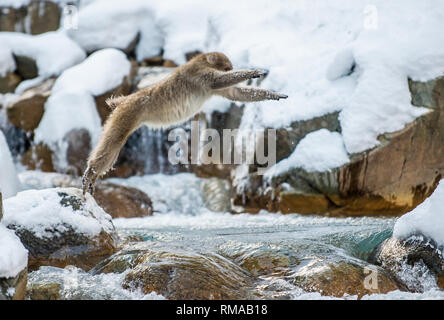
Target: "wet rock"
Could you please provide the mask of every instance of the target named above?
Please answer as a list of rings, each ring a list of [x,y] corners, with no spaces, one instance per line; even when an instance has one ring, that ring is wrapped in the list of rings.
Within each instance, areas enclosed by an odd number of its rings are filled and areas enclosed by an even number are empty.
[[[410,211],[423,201],[433,192],[444,173],[444,168],[441,160],[444,156],[444,76],[424,83],[409,80],[409,84],[413,105],[429,107],[431,112],[418,118],[400,131],[383,134],[379,137],[381,144],[374,149],[358,154],[351,155],[350,163],[327,172],[307,172],[299,168],[292,169],[266,181],[256,175],[254,166],[249,168],[249,173],[235,182],[236,193],[234,197],[234,205],[243,206],[247,212],[258,212],[261,208],[272,211],[293,212],[311,214],[321,214],[333,216],[348,216],[371,215],[396,216]],[[278,132],[277,160],[288,155],[293,150],[298,139],[304,135],[305,130],[298,131],[294,129]],[[333,118],[329,120],[320,118],[318,123],[312,127],[308,124],[312,119],[306,124],[307,128],[318,129],[320,124],[332,131],[337,124],[332,116],[328,116]]]
[[[23,300],[25,299],[27,280],[27,276],[28,272],[26,267],[24,270],[19,273],[16,277],[8,278],[0,278],[0,300]]]
[[[118,245],[118,238],[110,217],[98,206],[92,197],[87,194],[85,198],[82,194],[81,190],[73,188],[54,188],[56,189],[34,190],[24,191],[4,202],[5,210],[3,222],[8,228],[14,230],[29,253],[28,269],[34,270],[44,265],[62,267],[74,265],[87,271],[100,261],[114,253]]]
[[[38,68],[36,62],[33,58],[25,56],[15,55],[14,56],[17,68],[17,72],[20,76],[22,78],[26,80],[26,79],[30,79],[34,78],[38,76]]]
[[[52,86],[54,83],[54,79],[48,79],[37,87],[26,90],[19,98],[7,106],[7,115],[10,122],[15,126],[25,131],[33,131],[39,124],[44,112],[44,105],[50,94]]]
[[[12,31],[36,34],[57,30],[59,27],[61,16],[61,9],[56,2],[46,1],[32,1],[27,5],[16,8],[12,7],[0,7],[0,31]]]
[[[27,299],[32,300],[63,300],[60,293],[61,287],[59,283],[33,283],[28,285],[27,289],[26,294]]]
[[[137,288],[141,288],[144,293],[155,292],[162,295],[168,299],[201,299],[205,300],[212,299],[246,299],[250,297],[247,290],[250,285],[252,280],[248,274],[236,265],[220,256],[212,254],[206,254],[188,253],[165,251],[155,251],[147,250],[143,255],[138,257],[136,262],[136,266],[126,275],[123,287],[128,289]]]
[[[433,282],[442,288],[442,279],[444,276],[444,257],[442,249],[438,247],[434,241],[422,235],[418,234],[405,239],[390,238],[385,241],[379,246],[375,250],[370,257],[370,261],[375,263],[381,266],[389,272],[400,281],[404,282],[411,291],[422,292],[424,288],[424,283],[426,280],[422,279],[425,273],[430,275],[429,279],[433,278]]]
[[[321,259],[315,260],[297,270],[294,275],[294,285],[300,287],[309,292],[319,292],[323,295],[329,296],[340,297],[347,295],[357,296],[360,298],[365,295],[377,293],[386,293],[395,290],[405,290],[403,286],[399,284],[386,272],[381,268],[374,266],[364,266],[356,263],[342,262],[329,262]]]
[[[233,244],[229,242],[229,243],[222,245],[219,249],[219,253],[233,261],[254,276],[271,275],[280,276],[287,274],[291,268],[297,265],[299,261],[294,252],[286,248],[282,248],[276,245],[270,244]]]
[[[0,75],[0,94],[14,92],[15,89],[21,81],[22,80],[20,76],[13,72],[8,72],[3,76]]]

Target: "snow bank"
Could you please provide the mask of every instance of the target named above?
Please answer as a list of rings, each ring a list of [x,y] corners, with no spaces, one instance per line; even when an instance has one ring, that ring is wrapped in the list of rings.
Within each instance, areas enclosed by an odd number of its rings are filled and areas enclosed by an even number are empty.
[[[64,71],[54,84],[52,91],[56,93],[63,91],[68,92],[87,92],[95,96],[100,95],[110,90],[114,89],[122,83],[124,77],[130,76],[131,65],[126,56],[122,51],[114,49],[104,49],[94,53],[81,63]]]
[[[8,229],[4,226],[0,224],[0,278],[9,278],[17,276],[20,272],[26,268],[28,260],[28,251],[24,247],[18,238],[13,231]]]
[[[0,77],[4,77],[5,76],[7,72],[11,72],[15,70],[16,66],[11,50],[5,47],[0,47]]]
[[[43,77],[47,77],[59,75],[62,71],[82,61],[86,56],[85,52],[73,41],[62,32],[49,32],[34,36],[26,34],[11,32],[0,32],[0,42],[4,48],[8,48],[16,55],[29,57],[35,59],[38,69],[39,75]]]
[[[348,153],[356,153],[378,146],[378,134],[399,130],[428,110],[411,105],[407,79],[427,80],[444,74],[444,32],[444,1],[390,0],[374,0],[371,4],[366,0],[338,0],[334,2],[324,0],[278,1],[226,1],[223,6],[215,6],[207,1],[182,1],[172,0],[152,2],[134,0],[124,1],[94,1],[80,10],[78,29],[69,34],[88,51],[113,45],[124,49],[139,31],[141,37],[136,52],[139,60],[156,53],[163,47],[165,58],[181,63],[185,61],[185,53],[193,51],[224,51],[238,68],[257,67],[268,69],[270,73],[262,83],[262,87],[271,88],[289,95],[289,99],[247,104],[240,129],[284,127],[297,120],[304,120],[340,110],[340,120],[345,147]]]
[[[51,95],[45,105],[45,112],[39,125],[35,132],[35,139],[36,143],[43,142],[58,149],[59,161],[58,166],[64,167],[66,150],[67,146],[63,139],[70,130],[77,129],[86,129],[90,134],[93,146],[97,143],[101,130],[101,122],[96,107],[94,97],[114,89],[123,82],[124,77],[129,76],[131,65],[124,53],[116,49],[104,49],[94,53],[81,63],[64,71],[54,84]]]
[[[308,172],[319,171],[319,172],[328,171],[332,168],[339,167],[349,162],[349,158],[345,149],[342,137],[338,132],[331,132],[326,129],[320,129],[306,135],[299,143],[291,155],[287,158],[282,160],[268,170],[264,175],[268,177],[282,173],[294,168],[302,168]]]
[[[4,199],[15,195],[20,189],[20,184],[10,152],[4,134],[0,129],[0,191]]]
[[[20,192],[15,197],[7,199],[4,203],[4,216],[2,222],[5,225],[17,225],[35,233],[36,236],[42,238],[54,236],[49,230],[55,230],[61,232],[67,231],[67,226],[73,227],[74,231],[87,235],[94,236],[99,234],[103,230],[109,232],[113,232],[114,228],[111,217],[100,207],[96,203],[93,197],[87,194],[84,202],[82,200],[80,210],[75,210],[70,206],[65,206],[61,204],[62,197],[59,193],[65,193],[70,197],[77,199],[83,198],[81,190],[74,188],[51,188],[53,189],[35,190],[31,190]]]
[[[438,186],[430,197],[412,211],[404,215],[398,219],[394,227],[393,236],[399,239],[404,239],[412,235],[420,233],[436,241],[439,246],[444,246],[444,180],[441,180]]]

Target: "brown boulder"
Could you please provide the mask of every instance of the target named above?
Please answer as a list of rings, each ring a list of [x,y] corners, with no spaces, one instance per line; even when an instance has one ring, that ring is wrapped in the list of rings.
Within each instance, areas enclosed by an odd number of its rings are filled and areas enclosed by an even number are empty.
[[[19,98],[9,105],[7,107],[7,115],[10,122],[15,126],[25,131],[33,131],[39,124],[44,112],[44,105],[50,94],[52,86],[54,83],[54,79],[48,79],[37,87],[26,90]]]
[[[357,264],[342,262],[331,262],[320,260],[315,260],[296,271],[294,275],[294,285],[300,287],[309,292],[318,292],[325,296],[342,297],[345,295],[358,296],[359,300],[364,295],[379,293],[385,294],[385,293],[396,290],[405,290],[403,286],[398,284],[393,278],[381,268],[374,266],[365,267]]]
[[[59,283],[33,283],[27,286],[26,295],[27,299],[32,300],[63,300],[60,293],[61,287]]]
[[[10,92],[14,92],[15,89],[21,81],[22,80],[20,76],[13,72],[7,72],[5,76],[0,76],[0,94],[8,93]]]
[[[16,277],[10,278],[0,278],[0,300],[23,300],[25,299],[27,280],[28,272],[27,268],[23,269]]]
[[[39,170],[45,172],[55,172],[55,170],[52,157],[53,157],[53,152],[46,144],[40,143],[33,146],[22,155],[21,163],[25,166],[30,170]]]

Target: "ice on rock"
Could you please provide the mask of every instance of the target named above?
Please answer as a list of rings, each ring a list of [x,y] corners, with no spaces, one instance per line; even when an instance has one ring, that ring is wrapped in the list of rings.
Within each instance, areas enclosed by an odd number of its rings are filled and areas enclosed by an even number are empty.
[[[421,234],[431,238],[440,246],[444,246],[444,234],[443,230],[444,224],[444,180],[441,180],[438,186],[430,197],[428,198],[421,204],[413,210],[399,218],[394,226],[393,235],[395,238],[402,239],[408,238],[409,236],[414,235]]]

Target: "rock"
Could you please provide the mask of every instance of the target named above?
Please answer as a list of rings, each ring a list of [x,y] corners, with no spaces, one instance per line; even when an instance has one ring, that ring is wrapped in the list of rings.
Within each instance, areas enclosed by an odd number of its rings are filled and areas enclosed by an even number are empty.
[[[110,216],[100,208],[89,194],[84,197],[80,189],[70,188],[53,188],[55,189],[33,190],[21,192],[15,197],[7,199],[4,203],[5,210],[3,224],[16,233],[29,252],[28,268],[34,270],[44,265],[63,267],[71,264],[87,271],[100,261],[114,253],[118,245],[118,238]]]
[[[424,83],[409,80],[413,105],[429,107],[431,112],[420,117],[398,132],[382,134],[379,138],[381,144],[373,149],[359,154],[351,155],[350,163],[327,172],[307,172],[300,168],[295,168],[265,181],[262,176],[257,176],[255,166],[250,166],[248,175],[235,180],[234,186],[236,191],[233,201],[235,205],[244,207],[244,211],[257,212],[261,209],[266,209],[271,211],[292,212],[307,214],[321,214],[333,216],[349,216],[370,215],[397,216],[410,211],[423,201],[433,192],[444,173],[444,168],[441,161],[444,157],[444,87],[444,76]],[[292,124],[292,129],[282,129],[277,138],[277,160],[288,155],[294,148],[299,139],[306,134],[305,130],[318,129],[322,127],[332,130],[341,131],[333,114],[317,119],[312,119],[305,123],[306,129],[301,126],[299,132],[296,128],[300,125]]]
[[[26,268],[20,272],[16,277],[8,278],[0,278],[0,300],[23,300],[25,299],[27,280],[27,275],[28,273]]]
[[[14,92],[15,89],[21,81],[22,80],[20,76],[13,72],[8,72],[3,76],[0,75],[0,94],[8,93],[10,92]]]
[[[38,68],[36,62],[33,58],[25,56],[15,55],[14,54],[15,63],[16,61],[17,71],[16,71],[24,80],[29,79],[36,78],[38,75]]]
[[[361,298],[365,295],[377,293],[385,294],[385,293],[396,290],[406,290],[403,286],[399,284],[386,272],[381,268],[374,266],[364,266],[353,263],[339,262],[330,262],[323,260],[313,260],[313,261],[299,269],[294,274],[294,285],[300,287],[309,292],[319,292],[323,295],[337,297],[342,297],[345,295],[355,295]]]
[[[48,79],[37,87],[26,90],[19,98],[7,106],[7,113],[9,121],[15,126],[25,131],[33,131],[39,124],[44,112],[44,105],[50,94],[52,86],[54,83],[54,79]]]
[[[39,170],[45,172],[55,172],[55,170],[52,157],[53,157],[53,153],[51,149],[45,144],[39,143],[40,144],[34,145],[23,154],[21,161],[21,163],[25,166],[30,170]]]
[[[114,218],[123,217],[127,218],[149,216],[153,211],[151,199],[145,193],[138,189],[119,185],[105,181],[99,180],[96,185],[94,197],[98,205]],[[24,188],[29,189],[33,189],[52,188],[56,187],[65,188],[72,187],[81,189],[81,179],[75,176],[65,174],[53,173],[49,173],[42,176],[42,173],[35,174],[32,172],[25,172],[20,175],[21,182]]]
[[[184,253],[180,252],[145,250],[145,253],[139,255],[135,261],[135,266],[128,273],[123,284],[124,288],[130,289],[140,288],[146,294],[154,291],[155,292],[162,295],[168,299],[183,299],[187,300],[196,299],[202,300],[237,299],[246,299],[251,297],[247,290],[252,283],[252,280],[248,274],[233,263],[217,255],[211,254],[199,254],[190,252]]]
[[[82,175],[85,170],[87,166],[87,161],[89,154],[91,150],[91,138],[88,130],[84,129],[73,129],[66,134],[63,140],[67,143],[66,158],[67,163],[68,167],[64,171],[73,175],[79,176]]]
[[[400,281],[405,283],[410,291],[422,292],[424,289],[424,281],[421,277],[425,273],[429,273],[431,277],[435,277],[434,281],[438,286],[442,287],[442,280],[444,276],[444,257],[442,249],[438,247],[434,241],[422,235],[418,234],[405,239],[397,239],[393,237],[386,240],[377,247],[370,257],[370,261],[381,266],[389,272]]]
[[[267,275],[285,275],[289,273],[290,269],[299,264],[299,259],[296,257],[295,252],[285,249],[273,244],[246,244],[234,245],[229,242],[219,248],[218,252],[225,257],[233,261],[255,277]]]
[[[27,289],[26,294],[27,299],[32,300],[63,300],[60,293],[61,287],[59,283],[34,283],[29,285],[28,285]]]
[[[59,27],[61,16],[61,8],[55,2],[49,1],[37,1],[39,0],[30,2],[27,6],[22,6],[17,8],[11,7],[0,7],[0,31],[12,31],[36,34],[57,30]]]

